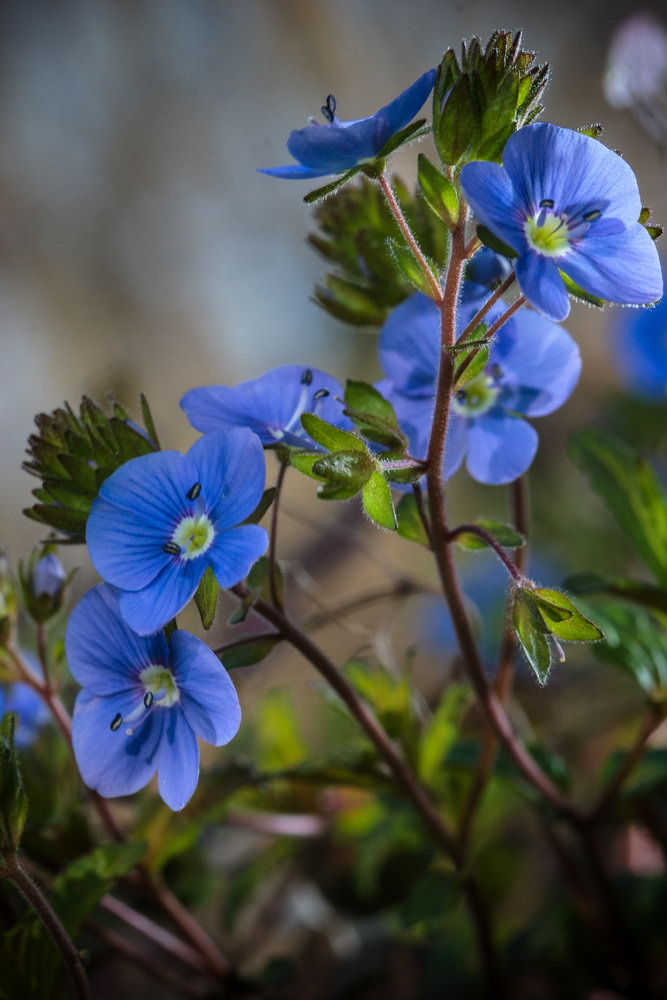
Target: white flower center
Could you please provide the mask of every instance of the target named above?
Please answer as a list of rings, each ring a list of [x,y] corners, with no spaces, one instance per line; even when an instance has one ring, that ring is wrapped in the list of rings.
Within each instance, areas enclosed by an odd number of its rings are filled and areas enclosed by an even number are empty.
[[[184,517],[176,528],[172,536],[172,542],[180,548],[180,558],[187,560],[201,556],[210,548],[215,536],[215,530],[213,524],[208,515],[203,513],[198,515]]]
[[[148,666],[138,675],[145,692],[144,704],[148,701],[150,705],[154,704],[158,708],[169,708],[180,700],[180,692],[172,671],[160,664]]]
[[[461,389],[456,394],[453,401],[453,410],[461,416],[470,418],[481,416],[490,410],[495,403],[499,393],[500,387],[492,375],[482,373],[471,380]]]

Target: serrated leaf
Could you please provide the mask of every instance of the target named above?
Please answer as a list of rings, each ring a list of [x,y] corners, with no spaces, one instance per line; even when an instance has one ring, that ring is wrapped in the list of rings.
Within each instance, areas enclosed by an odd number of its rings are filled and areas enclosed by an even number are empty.
[[[603,631],[589,619],[582,614],[570,598],[560,592],[551,589],[535,588],[532,592],[537,604],[539,612],[552,633],[560,639],[571,641],[596,641],[605,637]]]
[[[353,434],[326,422],[316,415],[311,413],[304,413],[301,417],[302,425],[310,437],[329,451],[354,450],[368,454],[368,450],[363,442]]]
[[[397,530],[397,523],[390,488],[383,475],[379,472],[374,472],[362,490],[362,502],[364,510],[368,516],[374,523],[391,531]]]
[[[250,637],[224,647],[218,654],[225,669],[231,670],[253,665],[266,658],[269,654],[281,641],[281,636],[271,637],[256,638]]]
[[[307,194],[303,199],[306,204],[314,204],[326,198],[335,192],[345,184],[360,171],[360,167],[356,166],[338,177],[333,181],[328,184],[314,190]]]
[[[519,256],[518,252],[495,235],[492,231],[480,223],[476,228],[477,235],[484,244],[502,256],[512,259]]]
[[[519,548],[525,544],[525,537],[509,524],[494,518],[479,518],[474,523],[486,531],[501,545],[508,548]],[[478,535],[469,532],[456,536],[455,542],[466,549],[478,549],[487,547],[486,541]]]
[[[552,654],[551,647],[547,639],[547,627],[538,609],[536,602],[528,592],[522,589],[517,589],[514,598],[512,614],[513,625],[517,639],[540,684],[545,685],[552,663]]]
[[[424,199],[436,216],[449,226],[455,225],[458,220],[459,212],[458,194],[452,182],[439,171],[424,154],[419,154],[418,161],[418,180],[420,191]]]
[[[414,494],[408,493],[401,498],[396,509],[397,525],[398,534],[404,538],[430,548],[430,542],[419,513],[418,507]]]
[[[196,591],[194,599],[199,613],[202,625],[205,630],[209,630],[212,626],[216,613],[219,589],[219,585],[210,566],[208,566],[203,575]]]
[[[582,288],[575,282],[563,271],[559,269],[559,274],[563,281],[569,294],[597,308],[602,308],[605,304],[605,300],[595,296]]]
[[[258,524],[262,519],[275,500],[277,493],[276,487],[271,487],[265,490],[259,503],[254,511],[241,523],[245,525],[248,524]]]
[[[416,289],[431,297],[431,286],[421,267],[406,244],[394,238],[387,238],[387,245],[388,251],[396,266],[406,280],[410,282]],[[435,281],[439,281],[432,265],[428,264]]]

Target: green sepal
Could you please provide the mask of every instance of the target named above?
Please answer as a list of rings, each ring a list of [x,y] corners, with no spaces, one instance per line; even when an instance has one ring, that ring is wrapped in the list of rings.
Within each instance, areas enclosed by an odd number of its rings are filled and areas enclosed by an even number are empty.
[[[459,202],[457,190],[450,180],[439,171],[424,154],[420,153],[418,159],[418,182],[420,191],[424,199],[435,214],[439,218],[447,225],[451,227],[456,225],[459,215]]]
[[[393,531],[397,529],[397,521],[392,499],[390,487],[382,474],[376,471],[371,476],[362,489],[362,503],[364,511],[374,523],[388,530]]]
[[[466,73],[462,73],[454,84],[447,98],[439,122],[434,127],[434,136],[437,136],[437,148],[443,163],[449,165],[456,165],[463,160],[474,145],[479,133],[480,115],[475,94],[472,87],[470,76]]]
[[[548,628],[531,593],[519,587],[515,592],[512,613],[513,625],[517,639],[538,681],[543,686],[546,682],[553,662],[552,653],[552,648],[547,638]]]
[[[490,135],[480,146],[475,155],[477,160],[486,160],[494,162],[499,162],[507,142],[517,129],[516,123],[510,122],[494,133]]]
[[[271,561],[268,556],[262,556],[252,566],[246,579],[246,585],[253,599],[261,597],[267,600],[272,600]],[[277,561],[274,565],[274,584],[280,601],[284,600],[284,578],[280,565]]]
[[[489,229],[485,225],[479,224],[476,229],[477,235],[482,242],[497,253],[508,258],[513,259],[518,257],[519,253],[499,238]]]
[[[589,619],[582,614],[570,598],[556,590],[540,588],[535,588],[532,592],[541,615],[550,632],[559,638],[568,641],[597,641],[605,637],[603,631]]]
[[[218,583],[214,575],[212,568],[208,566],[203,575],[196,591],[194,599],[199,613],[202,625],[205,630],[209,630],[212,626],[216,614],[219,588]]]
[[[356,495],[369,480],[376,470],[376,463],[370,454],[354,450],[332,452],[322,457],[313,465],[312,470],[315,475],[326,481],[326,485],[320,488],[318,495],[328,499],[343,499]]]
[[[396,508],[397,526],[398,534],[403,538],[430,548],[430,542],[419,512],[417,502],[413,493],[407,493],[400,500]]]
[[[418,461],[400,468],[387,468],[386,464],[391,461],[400,457],[399,454],[383,453],[379,458],[379,468],[385,478],[392,483],[408,484],[412,485],[420,481],[425,474],[426,470],[426,465],[423,461]]]
[[[231,670],[253,665],[264,659],[281,641],[281,636],[271,637],[266,636],[261,638],[248,637],[225,647],[217,654],[226,670]]]
[[[424,127],[426,124],[426,119],[422,118],[413,122],[392,136],[379,151],[377,158],[383,160],[400,148],[405,145],[429,134],[431,130],[430,126]]]
[[[599,123],[595,123],[588,126],[582,126],[576,130],[578,133],[597,140],[604,130],[604,126]]]
[[[421,292],[432,298],[431,286],[415,257],[405,243],[393,238],[388,238],[386,244],[390,255],[397,268],[405,279]],[[437,284],[439,280],[431,262],[426,261]]]
[[[597,308],[602,308],[605,304],[605,300],[595,296],[583,289],[575,282],[563,271],[559,269],[559,274],[562,279],[569,294],[578,299]]]
[[[345,322],[360,326],[380,326],[384,321],[386,310],[377,304],[371,295],[361,286],[351,281],[330,273],[326,278],[324,287],[316,287],[314,294],[315,301],[323,308],[337,318]]]
[[[488,343],[481,347],[472,346],[469,351],[462,355],[457,362],[454,377],[455,386],[460,387],[466,384],[482,372],[486,367],[489,361],[490,348]],[[467,361],[470,356],[472,359],[468,365]],[[486,324],[481,325],[486,328]]]
[[[661,226],[655,225],[648,225],[645,227],[652,240],[655,241],[661,237],[665,229]]]
[[[303,452],[295,451],[290,454],[290,464],[299,471],[311,478],[321,481],[323,477],[316,475],[313,471],[313,467],[323,456],[322,452]]]
[[[365,438],[393,450],[406,448],[407,439],[401,430],[392,404],[373,386],[364,382],[347,380],[344,399],[346,407],[344,413],[350,417]]]
[[[316,415],[311,413],[304,413],[301,418],[302,425],[310,437],[329,451],[346,450],[354,450],[367,453],[367,449],[363,442],[355,435],[326,422]]]
[[[323,200],[335,192],[360,172],[360,166],[355,167],[336,178],[336,180],[310,192],[303,199],[306,204],[313,204]]]
[[[508,548],[519,548],[525,544],[525,537],[512,526],[495,518],[479,518],[474,523],[487,532],[502,546]],[[455,540],[457,544],[467,549],[479,549],[487,547],[488,543],[484,539],[472,532],[468,532],[457,536]]]
[[[258,524],[262,519],[275,500],[277,493],[276,487],[270,487],[264,491],[263,495],[254,511],[242,522],[243,525],[254,524]]]

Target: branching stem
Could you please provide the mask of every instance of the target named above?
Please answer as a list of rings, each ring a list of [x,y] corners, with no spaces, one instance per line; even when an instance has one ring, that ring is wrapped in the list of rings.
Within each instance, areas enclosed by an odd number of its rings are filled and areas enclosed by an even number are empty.
[[[442,290],[411,229],[405,217],[387,176],[383,173],[377,180],[385,197],[387,204],[423,274],[429,287],[431,297],[438,303],[442,297]]]

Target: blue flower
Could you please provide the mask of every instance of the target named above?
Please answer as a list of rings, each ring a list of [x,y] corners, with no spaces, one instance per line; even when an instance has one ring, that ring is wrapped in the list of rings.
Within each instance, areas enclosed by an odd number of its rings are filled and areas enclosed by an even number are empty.
[[[71,673],[83,688],[76,700],[73,718],[73,744],[76,760],[85,784],[107,798],[132,794],[149,783],[157,770],[159,794],[172,810],[182,810],[196,789],[199,771],[199,751],[197,736],[216,747],[226,744],[236,735],[242,716],[235,688],[218,658],[203,642],[185,631],[175,630],[168,641],[163,632],[150,637],[139,637],[122,621],[115,589],[103,583],[89,591],[71,613],[66,635],[67,660]]]
[[[0,719],[4,713],[15,715],[17,721],[15,735],[16,746],[20,749],[24,749],[30,746],[36,739],[41,729],[50,719],[50,714],[44,702],[38,693],[27,684],[20,682],[9,684],[6,693],[0,688]],[[27,661],[34,674],[41,677],[42,672],[36,660],[31,653],[21,650],[21,657]]]
[[[87,521],[86,538],[93,563],[103,579],[122,590],[119,600],[121,614],[130,627],[143,636],[156,631],[174,617],[192,598],[203,574],[210,565],[221,587],[231,587],[243,578],[268,545],[267,533],[260,526],[239,524],[257,508],[265,483],[265,465],[261,444],[257,436],[247,429],[236,428],[203,436],[185,456],[175,451],[163,451],[131,459],[104,481]]]
[[[46,553],[36,564],[32,572],[31,581],[32,592],[37,598],[42,597],[57,599],[61,595],[66,579],[66,572],[58,556],[53,553]]]
[[[661,298],[663,285],[657,251],[645,227],[637,221],[642,207],[635,176],[628,164],[618,155],[591,138],[544,122],[522,128],[508,140],[503,155],[503,166],[489,162],[473,162],[462,167],[461,183],[477,219],[519,254],[514,266],[523,295],[546,316],[559,322],[569,313],[569,300],[560,270],[586,291],[602,299],[625,304],[648,304]]]
[[[466,301],[473,298],[477,299],[486,292],[497,287],[512,273],[512,266],[508,258],[499,255],[488,247],[482,247],[469,262],[465,271],[465,282],[463,288],[463,297]]]
[[[406,127],[423,105],[433,88],[435,73],[434,69],[428,71],[389,104],[368,118],[341,122],[336,116],[336,101],[331,95],[322,110],[327,122],[326,126],[315,123],[291,132],[287,144],[288,150],[299,163],[292,165],[261,169],[260,172],[285,179],[307,179],[345,172],[364,162],[374,160],[391,137]]]
[[[537,432],[521,417],[539,417],[553,412],[568,398],[576,383],[582,366],[578,347],[566,331],[538,314],[520,310],[501,329],[491,346],[489,361],[484,371],[465,384],[457,393],[452,405],[445,453],[445,477],[457,471],[467,451],[467,470],[479,482],[495,485],[511,482],[525,472],[537,451]],[[411,453],[418,458],[426,458],[432,422],[440,349],[439,310],[432,300],[421,293],[414,293],[390,314],[380,334],[379,355],[387,380],[378,386],[393,404],[400,423],[409,439]],[[460,330],[471,320],[484,300],[465,300],[459,311]],[[490,323],[504,312],[504,307],[501,301],[487,313]]]
[[[256,433],[264,445],[281,444],[299,447],[318,447],[301,426],[300,418],[304,412],[315,413],[328,422],[345,428],[351,423],[343,414],[343,405],[340,401],[343,391],[339,383],[324,372],[302,366],[290,365],[274,369],[257,378],[232,387],[221,385],[191,389],[182,397],[180,404],[191,424],[203,433],[230,427],[246,427]]]
[[[667,296],[654,308],[638,311],[624,311],[615,317],[614,334],[616,363],[621,378],[634,393],[652,399],[667,401]]]

